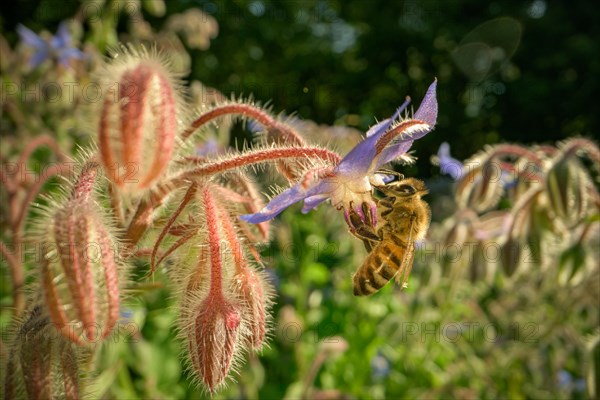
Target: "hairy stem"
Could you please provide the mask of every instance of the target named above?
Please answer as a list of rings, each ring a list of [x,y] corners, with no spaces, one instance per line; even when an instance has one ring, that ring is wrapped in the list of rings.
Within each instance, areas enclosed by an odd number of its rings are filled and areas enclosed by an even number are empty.
[[[217,107],[201,115],[191,123],[189,128],[183,132],[182,137],[184,139],[188,138],[195,130],[214,119],[228,115],[241,115],[252,118],[263,125],[268,128],[274,129],[282,133],[288,143],[302,144],[303,140],[292,128],[276,120],[265,111],[255,106],[248,104],[225,104]]]
[[[589,157],[596,165],[600,165],[600,151],[597,145],[593,142],[589,140],[582,138],[575,138],[570,140],[565,144],[564,151],[564,157],[565,157],[571,154],[575,154],[579,152],[586,153]]]
[[[516,145],[508,144],[502,144],[495,146],[493,152],[489,156],[490,159],[497,156],[507,155],[512,156],[516,155],[519,156],[524,157],[533,162],[539,165],[542,163],[542,159],[534,152],[524,147]]]
[[[4,242],[0,241],[0,252],[7,262],[9,266],[13,285],[12,290],[14,313],[15,316],[19,316],[24,309],[25,305],[25,296],[23,291],[24,281],[25,280],[23,267],[19,259],[19,256],[15,256],[10,253]],[[20,254],[20,238],[15,238],[14,242],[15,250],[15,254]]]
[[[13,232],[16,236],[17,233],[21,234],[23,229],[26,216],[30,206],[46,182],[52,177],[56,175],[60,175],[69,170],[63,169],[61,165],[57,165],[49,168],[44,171],[44,174],[38,176],[34,184],[29,188],[18,212],[13,223]]]
[[[211,194],[211,187],[208,185],[202,189],[202,194],[207,223],[209,252],[211,270],[210,289],[209,296],[222,296],[222,270],[221,247],[219,231],[219,224],[216,205],[216,201]]]
[[[150,192],[148,196],[140,201],[133,217],[126,231],[125,236],[127,247],[126,253],[130,254],[134,254],[133,249],[151,224],[154,210],[161,206],[169,193],[176,189],[168,184],[158,185],[158,187]],[[122,257],[127,257],[127,254],[123,254]]]
[[[270,161],[274,161],[291,158],[314,158],[328,161],[335,165],[339,163],[341,159],[338,154],[325,149],[314,147],[301,148],[293,147],[288,147],[284,148],[277,148],[263,149],[242,154],[236,154],[227,158],[210,163],[204,163],[203,165],[181,173],[174,178],[177,180],[183,180],[201,176],[212,175],[225,172],[229,170],[241,168],[263,163]]]
[[[162,241],[169,231],[171,227],[186,206],[196,193],[197,189],[197,184],[191,184],[189,188],[185,194],[183,199],[177,209],[172,215],[164,226],[157,239],[152,251],[151,260],[151,274],[153,274],[158,263],[156,261],[156,256],[160,245]]]
[[[18,170],[26,163],[32,153],[39,147],[45,145],[51,148],[58,158],[60,160],[64,162],[68,159],[64,153],[63,153],[55,139],[48,135],[44,134],[33,139],[25,148],[21,154],[18,160],[17,165]]]

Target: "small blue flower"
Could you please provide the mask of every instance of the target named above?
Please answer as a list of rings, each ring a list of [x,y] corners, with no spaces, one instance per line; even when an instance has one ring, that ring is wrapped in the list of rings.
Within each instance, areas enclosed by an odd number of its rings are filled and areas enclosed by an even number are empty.
[[[561,369],[557,374],[557,378],[558,386],[563,390],[571,392],[575,391],[576,392],[584,392],[586,389],[586,383],[584,379],[579,379],[575,380],[571,374],[567,370]]]
[[[421,138],[433,129],[437,120],[436,80],[430,86],[419,108],[412,118],[398,119],[409,103],[408,98],[392,117],[381,122],[369,129],[364,140],[353,148],[338,165],[325,170],[309,171],[301,182],[283,192],[272,199],[270,203],[259,212],[241,216],[242,220],[252,223],[258,223],[270,220],[294,203],[304,200],[303,213],[307,213],[321,203],[329,199],[334,207],[344,210],[347,223],[352,227],[348,217],[351,209],[365,222],[367,221],[363,211],[363,203],[371,213],[371,221],[376,222],[376,205],[372,197],[372,187],[384,185],[386,177],[376,172],[385,164],[396,159],[409,159],[406,155],[414,140]],[[305,184],[312,180],[313,184]]]
[[[450,147],[448,143],[444,142],[440,146],[438,150],[437,156],[441,173],[449,176],[456,181],[462,177],[464,165],[458,160],[450,156]]]
[[[213,138],[209,138],[201,145],[196,148],[196,157],[207,157],[213,155],[221,154],[224,150],[220,145],[217,140]]]
[[[70,46],[71,39],[66,22],[62,22],[59,27],[56,34],[49,41],[45,40],[25,26],[21,25],[17,25],[17,30],[22,42],[28,46],[33,47],[36,51],[29,61],[32,68],[36,68],[47,59],[54,59],[64,66],[68,66],[71,59],[82,59],[86,55],[78,49]]]
[[[378,351],[375,357],[371,361],[371,374],[374,379],[381,379],[386,378],[389,374],[391,370],[391,366],[390,362],[382,353]]]

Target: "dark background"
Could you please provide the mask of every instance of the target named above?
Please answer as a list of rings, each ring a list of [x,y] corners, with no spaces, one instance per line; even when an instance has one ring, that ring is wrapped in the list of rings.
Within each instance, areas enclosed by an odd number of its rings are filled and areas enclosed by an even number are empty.
[[[374,120],[388,117],[408,94],[416,107],[434,77],[438,77],[440,112],[437,130],[413,145],[417,155],[421,155],[414,172],[426,177],[436,170],[429,163],[428,155],[435,153],[441,141],[450,142],[454,157],[464,159],[488,144],[504,141],[524,143],[550,143],[575,135],[599,138],[599,120],[593,95],[600,92],[600,14],[592,1],[557,1],[481,2],[476,0],[422,1],[180,1],[167,1],[167,15],[192,7],[198,7],[218,21],[219,33],[207,51],[190,50],[193,58],[190,79],[197,79],[226,93],[251,94],[262,102],[271,101],[275,111],[296,112],[300,117],[322,123],[354,126],[364,131]],[[75,1],[40,1],[3,2],[1,13],[2,31],[12,45],[18,40],[14,30],[18,22],[36,31],[45,28],[54,33],[60,21],[72,16],[80,4]],[[164,21],[145,14],[147,20],[158,26]],[[119,30],[126,30],[127,21],[119,21]]]

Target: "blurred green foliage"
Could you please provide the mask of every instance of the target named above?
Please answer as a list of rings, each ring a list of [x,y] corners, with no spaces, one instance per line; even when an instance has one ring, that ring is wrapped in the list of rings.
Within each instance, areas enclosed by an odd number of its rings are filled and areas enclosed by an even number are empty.
[[[404,173],[425,178],[438,173],[428,162],[442,141],[450,142],[458,159],[465,159],[486,145],[506,141],[525,143],[554,141],[578,134],[598,138],[600,119],[592,109],[594,93],[600,92],[600,15],[591,1],[549,2],[408,1],[167,1],[144,0],[140,2],[21,0],[16,8],[3,3],[0,16],[3,51],[19,43],[14,27],[20,22],[33,30],[54,32],[60,21],[76,16],[76,36],[86,50],[98,57],[119,41],[170,44],[175,64],[190,70],[187,80],[197,80],[226,94],[249,95],[280,110],[323,124],[353,126],[364,132],[374,119],[389,116],[409,92],[417,103],[434,76],[439,77],[439,127],[413,146],[419,161]],[[372,297],[358,299],[352,296],[351,275],[365,257],[362,244],[350,237],[340,215],[326,205],[308,215],[300,215],[298,206],[284,213],[278,221],[273,243],[262,251],[278,291],[271,345],[260,357],[250,356],[233,383],[215,398],[571,398],[585,398],[600,382],[600,344],[598,322],[598,282],[582,282],[576,291],[558,284],[543,271],[531,270],[511,280],[475,281],[440,278],[441,261],[418,256],[408,290],[401,292],[391,284]],[[150,283],[131,288],[132,298],[123,314],[121,330],[95,359],[97,374],[90,374],[91,393],[107,398],[191,398],[208,397],[193,386],[179,356],[181,349],[176,339],[174,299],[163,270]],[[55,136],[66,151],[74,151],[74,144],[89,142],[85,132],[85,113],[74,103],[5,104],[0,126],[3,158],[19,150],[19,143],[46,131]],[[206,43],[194,44],[180,31],[166,28],[168,17],[196,6],[218,23],[218,35]],[[88,79],[85,71],[22,71],[6,70],[6,58],[2,65],[3,82]],[[447,180],[432,184],[445,215],[453,214]],[[10,285],[1,284],[2,305],[10,304]],[[147,265],[136,266],[140,278],[147,272]],[[35,159],[42,164],[48,155],[39,153]],[[3,327],[7,326],[8,312],[2,315]],[[113,10],[92,16],[93,10]],[[2,263],[3,280],[9,278]]]

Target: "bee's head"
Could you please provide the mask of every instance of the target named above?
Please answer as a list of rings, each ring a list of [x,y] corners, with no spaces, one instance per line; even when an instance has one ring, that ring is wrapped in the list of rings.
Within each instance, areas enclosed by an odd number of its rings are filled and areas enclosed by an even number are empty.
[[[428,190],[423,181],[413,178],[408,178],[393,182],[381,187],[377,187],[384,193],[389,193],[401,197],[411,197],[416,195],[420,197],[427,194]]]

